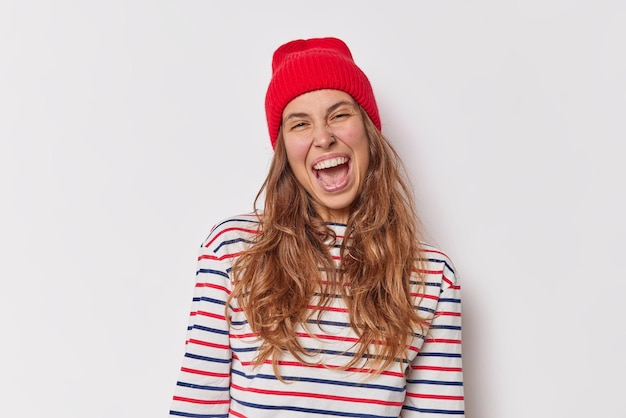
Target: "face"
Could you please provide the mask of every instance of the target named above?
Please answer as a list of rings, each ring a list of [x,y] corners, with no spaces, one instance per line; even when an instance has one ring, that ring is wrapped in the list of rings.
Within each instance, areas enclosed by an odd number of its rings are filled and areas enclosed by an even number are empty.
[[[282,117],[282,134],[289,164],[298,181],[310,195],[316,204],[318,211],[325,221],[346,223],[351,206],[360,191],[369,166],[369,143],[362,115],[358,105],[350,95],[338,90],[317,90],[297,97],[285,107]]]

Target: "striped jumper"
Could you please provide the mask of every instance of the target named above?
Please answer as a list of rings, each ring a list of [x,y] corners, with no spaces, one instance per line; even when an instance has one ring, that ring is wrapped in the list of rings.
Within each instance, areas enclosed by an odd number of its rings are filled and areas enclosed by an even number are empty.
[[[303,346],[315,354],[306,365],[285,352],[279,362],[279,369],[285,383],[275,377],[270,361],[254,368],[254,359],[259,343],[235,301],[225,310],[225,302],[232,289],[231,267],[238,254],[249,244],[257,230],[257,218],[253,215],[242,215],[227,219],[215,226],[201,247],[182,365],[171,406],[170,415],[178,417],[252,418],[345,417],[374,418],[464,416],[464,404],[461,350],[461,308],[460,285],[449,258],[431,245],[423,245],[423,254],[427,257],[425,290],[416,309],[429,320],[429,330],[423,335],[417,330],[409,348],[409,364],[393,364],[381,374],[369,379],[365,370],[358,367],[338,371],[353,351],[357,336],[349,324],[349,315],[341,298],[336,298],[321,314],[320,321],[312,320],[297,333]],[[337,234],[337,242],[330,252],[339,263],[339,249],[347,226],[333,223],[328,225]],[[225,319],[225,313],[231,317],[230,329]]]

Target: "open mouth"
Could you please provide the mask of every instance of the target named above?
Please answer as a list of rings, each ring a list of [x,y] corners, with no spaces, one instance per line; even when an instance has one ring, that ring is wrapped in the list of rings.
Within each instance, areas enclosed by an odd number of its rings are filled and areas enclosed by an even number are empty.
[[[329,192],[336,191],[345,187],[349,180],[349,171],[350,167],[349,162],[349,158],[345,157],[336,157],[317,162],[313,167],[314,171],[319,184],[325,191]]]

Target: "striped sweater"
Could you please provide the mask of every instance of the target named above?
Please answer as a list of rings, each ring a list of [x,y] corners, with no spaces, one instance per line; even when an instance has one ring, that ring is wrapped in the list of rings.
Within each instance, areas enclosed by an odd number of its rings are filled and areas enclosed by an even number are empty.
[[[252,215],[243,215],[227,219],[215,226],[201,248],[183,361],[169,416],[186,417],[290,418],[320,416],[333,417],[427,417],[464,416],[464,406],[461,351],[461,303],[459,282],[449,259],[434,247],[424,245],[423,252],[427,257],[426,288],[418,308],[421,316],[429,319],[430,327],[423,337],[417,329],[409,350],[410,362],[403,370],[395,363],[378,376],[368,379],[366,371],[357,367],[347,370],[337,370],[337,366],[345,365],[358,337],[350,326],[348,313],[340,297],[322,312],[321,322],[307,323],[298,334],[303,347],[316,353],[308,364],[304,364],[287,353],[280,359],[279,367],[285,383],[275,377],[270,362],[254,368],[253,363],[259,344],[235,300],[225,312],[225,302],[232,288],[231,266],[236,257],[249,243],[257,230],[257,219]],[[338,260],[340,244],[345,232],[345,225],[329,224],[339,239],[330,252]],[[225,320],[225,313],[231,316],[231,328]]]

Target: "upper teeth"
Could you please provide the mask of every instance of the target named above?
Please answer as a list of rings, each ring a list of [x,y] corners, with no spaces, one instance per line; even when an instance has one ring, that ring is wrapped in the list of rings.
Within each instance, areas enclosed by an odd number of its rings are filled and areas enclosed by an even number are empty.
[[[320,170],[338,166],[338,165],[345,164],[348,160],[348,158],[344,157],[336,157],[338,158],[334,158],[322,161],[316,164],[312,167],[316,170]]]

